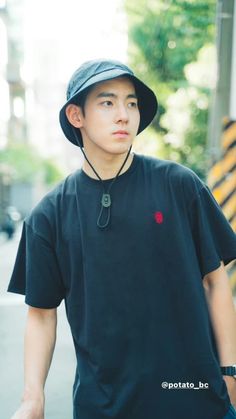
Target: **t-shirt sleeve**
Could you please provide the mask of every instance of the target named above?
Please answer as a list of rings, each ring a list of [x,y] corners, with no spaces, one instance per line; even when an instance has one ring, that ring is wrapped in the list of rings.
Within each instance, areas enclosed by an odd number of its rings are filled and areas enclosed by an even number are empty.
[[[202,276],[216,269],[220,266],[220,261],[223,261],[225,265],[236,258],[236,235],[232,229],[228,221],[224,215],[219,205],[212,194],[209,188],[204,184],[192,201],[190,208],[190,214],[192,234]]]
[[[25,295],[25,302],[31,306],[41,308],[54,308],[58,306],[64,297],[65,293],[62,279],[54,249],[47,240],[35,232],[33,230],[31,226],[24,222],[22,232],[15,263],[13,271],[8,288],[8,291]]]

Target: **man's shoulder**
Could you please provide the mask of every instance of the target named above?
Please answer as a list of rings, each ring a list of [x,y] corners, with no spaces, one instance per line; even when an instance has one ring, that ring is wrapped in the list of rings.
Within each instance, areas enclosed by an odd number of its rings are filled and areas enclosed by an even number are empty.
[[[203,180],[190,168],[184,165],[177,162],[171,161],[166,159],[162,159],[150,156],[143,156],[143,155],[139,157],[142,160],[144,173],[145,173],[156,183],[163,186],[166,192],[170,191],[176,195],[180,195],[182,198],[185,197],[189,200],[197,196],[201,189],[206,186]],[[153,182],[150,183],[153,185]]]
[[[66,202],[68,197],[75,194],[76,184],[75,180],[78,172],[74,172],[61,181],[52,189],[46,193],[40,201],[36,205],[32,210],[28,217],[25,220],[27,224],[33,225],[37,221],[47,220],[49,222],[55,218],[56,214],[60,209],[62,201]]]
[[[197,182],[201,181],[197,174],[190,168],[184,165],[177,162],[166,159],[162,159],[152,156],[140,155],[139,158],[141,159],[146,170],[152,172],[156,172],[160,176],[167,177],[173,177],[174,179],[183,180],[187,179],[197,181]]]
[[[76,190],[76,179],[78,175],[78,171],[77,171],[70,174],[65,178],[59,182],[59,183],[44,196],[40,202],[41,205],[47,203],[52,205],[56,205],[61,198],[66,195],[66,196],[74,194]]]

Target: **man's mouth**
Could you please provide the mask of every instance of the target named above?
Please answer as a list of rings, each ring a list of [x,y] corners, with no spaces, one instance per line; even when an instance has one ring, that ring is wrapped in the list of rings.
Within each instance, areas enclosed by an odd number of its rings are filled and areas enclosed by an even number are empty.
[[[128,135],[129,133],[127,131],[123,130],[119,130],[115,132],[112,134],[123,135]]]

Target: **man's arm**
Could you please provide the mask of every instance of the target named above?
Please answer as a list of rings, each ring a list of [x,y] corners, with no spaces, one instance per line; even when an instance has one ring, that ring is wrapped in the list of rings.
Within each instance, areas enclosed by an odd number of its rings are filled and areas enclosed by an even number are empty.
[[[210,315],[215,337],[221,366],[226,366],[236,364],[236,312],[232,296],[232,293],[228,276],[222,262],[220,267],[206,275],[203,280],[203,284],[208,305]],[[236,380],[232,377],[224,376],[231,402],[236,407]]]
[[[26,326],[25,339],[24,373],[24,391],[21,406],[13,416],[12,419],[44,419],[44,387],[51,362],[55,346],[56,338],[57,313],[56,309],[42,309],[29,307]]]

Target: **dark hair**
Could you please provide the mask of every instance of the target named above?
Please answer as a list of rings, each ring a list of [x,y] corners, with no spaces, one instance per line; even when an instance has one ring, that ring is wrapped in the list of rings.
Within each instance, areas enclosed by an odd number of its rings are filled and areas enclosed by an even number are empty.
[[[74,104],[80,107],[81,107],[82,113],[84,117],[85,115],[85,103],[88,95],[92,89],[93,89],[95,85],[91,85],[80,93],[76,99],[74,99]]]

